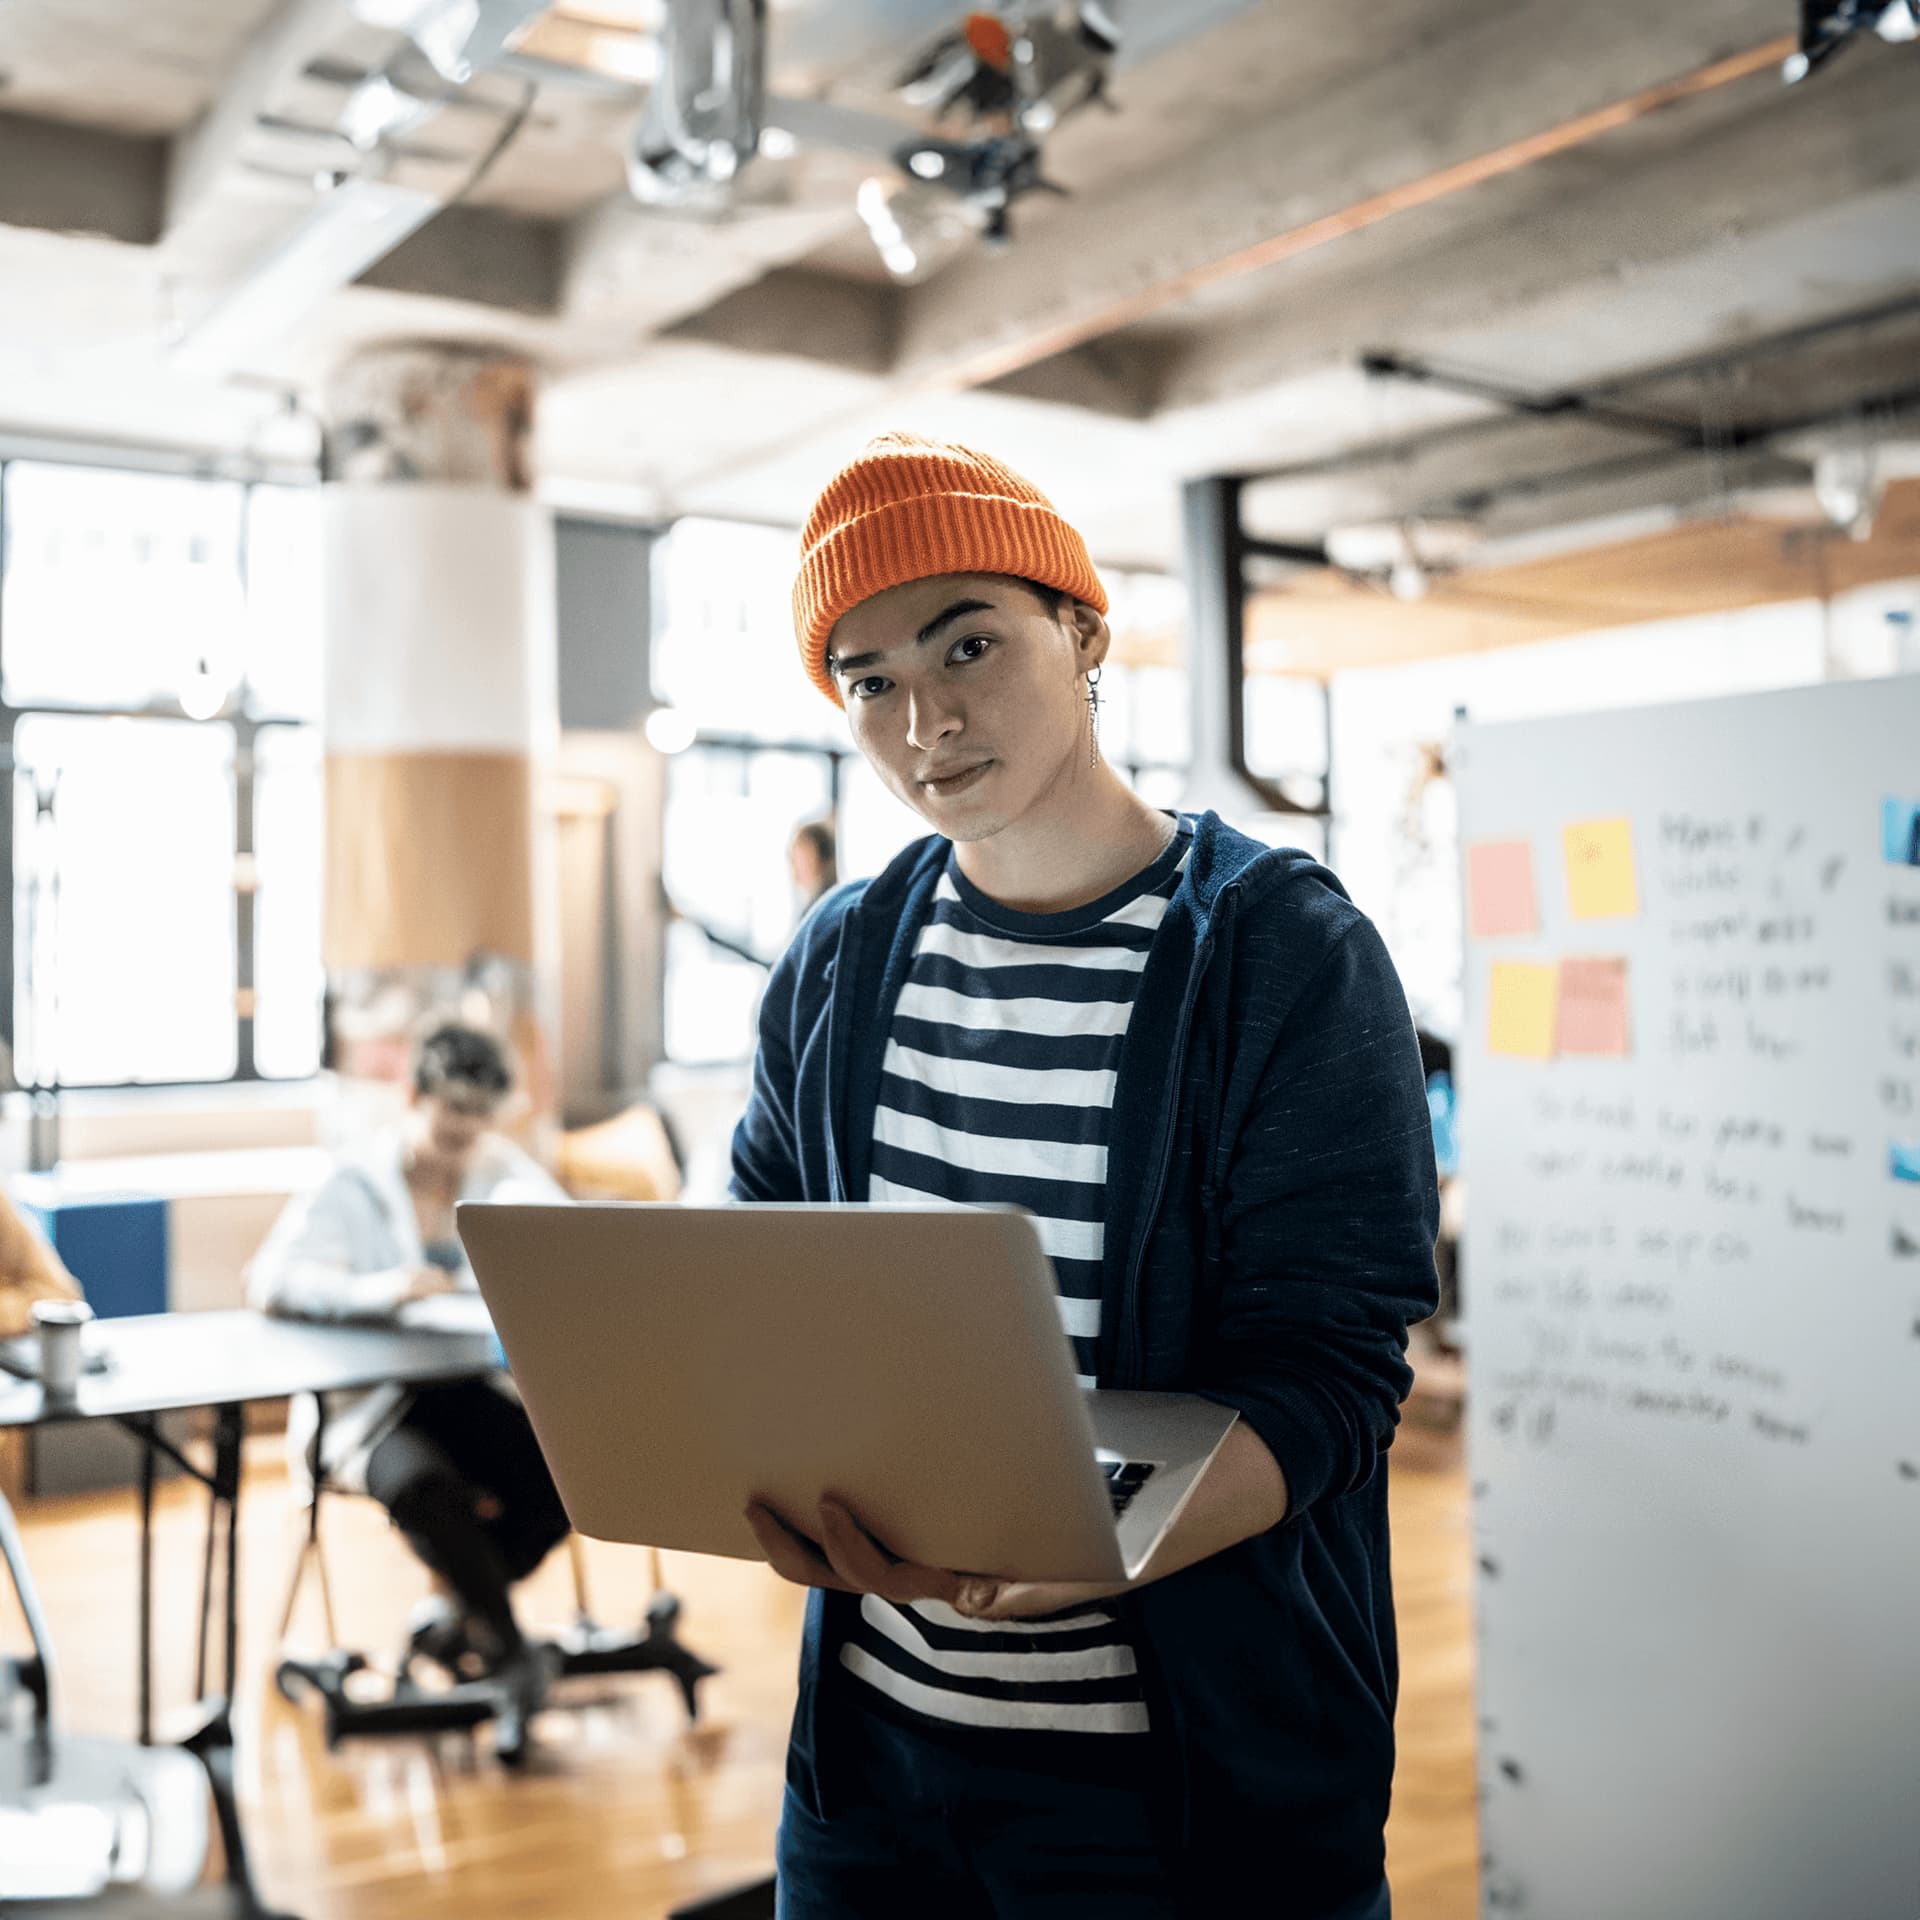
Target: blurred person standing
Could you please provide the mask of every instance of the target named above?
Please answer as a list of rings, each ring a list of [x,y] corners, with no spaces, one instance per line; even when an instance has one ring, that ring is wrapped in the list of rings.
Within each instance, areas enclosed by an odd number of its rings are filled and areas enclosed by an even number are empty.
[[[788,856],[796,907],[796,920],[804,919],[818,901],[839,882],[835,825],[828,817],[800,823],[794,830],[789,842]]]

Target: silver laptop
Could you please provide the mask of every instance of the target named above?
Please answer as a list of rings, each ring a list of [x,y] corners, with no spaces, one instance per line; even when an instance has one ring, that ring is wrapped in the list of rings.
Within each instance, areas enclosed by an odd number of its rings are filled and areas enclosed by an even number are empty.
[[[1136,1576],[1179,1513],[1238,1416],[1192,1396],[1085,1390],[1078,1383],[1049,1265],[1029,1216],[1013,1208],[769,1205],[532,1205],[469,1203],[458,1208],[458,1230],[574,1528],[596,1538],[753,1559],[762,1557],[743,1510],[758,1495],[801,1532],[811,1532],[822,1493],[837,1493],[893,1553],[926,1565],[1013,1579],[1111,1581]]]

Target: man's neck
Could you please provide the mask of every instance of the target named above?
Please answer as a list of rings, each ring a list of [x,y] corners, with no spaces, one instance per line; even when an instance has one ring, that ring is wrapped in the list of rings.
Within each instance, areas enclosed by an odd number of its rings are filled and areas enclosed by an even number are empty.
[[[1014,911],[1043,914],[1068,911],[1100,899],[1151,864],[1177,831],[1174,823],[1135,794],[1104,761],[997,834],[957,846],[955,859],[968,881],[993,900]]]

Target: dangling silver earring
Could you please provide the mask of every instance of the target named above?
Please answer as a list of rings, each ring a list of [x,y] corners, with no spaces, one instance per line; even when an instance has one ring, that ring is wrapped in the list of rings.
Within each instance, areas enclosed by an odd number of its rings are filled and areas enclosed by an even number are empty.
[[[1102,672],[1101,667],[1095,666],[1088,671],[1086,678],[1089,715],[1090,768],[1097,767],[1100,759],[1099,746],[1099,720],[1100,698],[1098,690]]]

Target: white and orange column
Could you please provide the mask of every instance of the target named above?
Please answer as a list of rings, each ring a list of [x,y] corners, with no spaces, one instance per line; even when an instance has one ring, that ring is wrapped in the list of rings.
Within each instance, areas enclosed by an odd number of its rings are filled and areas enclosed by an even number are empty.
[[[543,1107],[552,1022],[552,874],[535,797],[558,746],[552,522],[531,496],[528,467],[535,375],[521,360],[454,347],[406,345],[367,349],[338,369],[325,392],[324,568],[326,857],[324,941],[338,1062],[349,1074],[393,1078],[414,1019],[431,1010],[481,1012],[518,1040],[537,1108]]]

